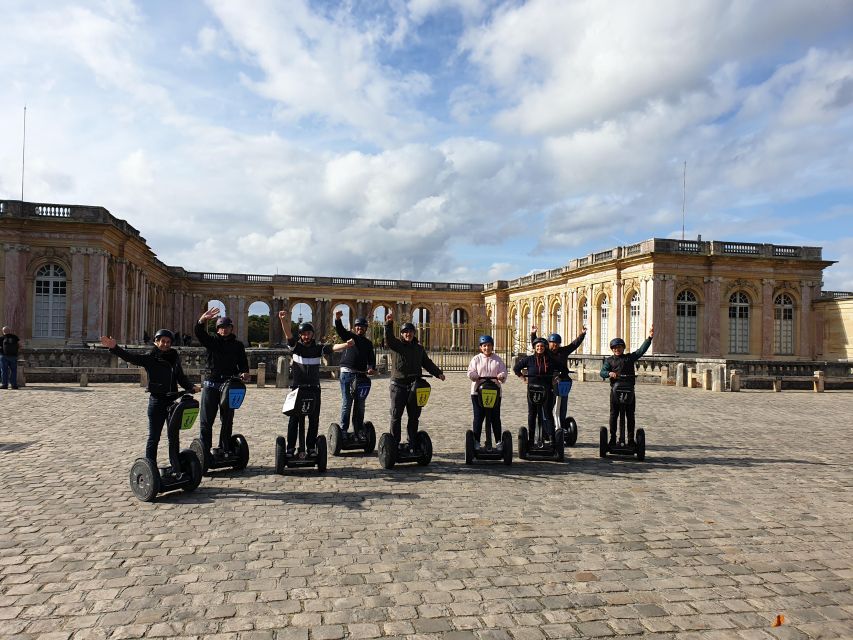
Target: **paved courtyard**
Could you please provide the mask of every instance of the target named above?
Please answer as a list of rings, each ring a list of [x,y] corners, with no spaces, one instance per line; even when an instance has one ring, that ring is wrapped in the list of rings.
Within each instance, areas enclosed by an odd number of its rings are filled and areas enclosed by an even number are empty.
[[[205,477],[196,493],[164,495],[151,505],[138,502],[128,489],[128,468],[145,447],[147,394],[132,385],[38,385],[0,393],[0,638],[116,638],[167,637],[243,639],[430,638],[853,638],[853,418],[853,393],[765,392],[719,393],[645,385],[638,386],[638,425],[647,429],[647,461],[599,459],[598,428],[606,421],[607,385],[595,382],[574,384],[570,410],[580,425],[580,438],[563,463],[517,461],[511,466],[464,465],[463,444],[471,413],[467,380],[453,373],[445,383],[436,382],[422,421],[434,441],[435,455],[431,465],[382,471],[375,456],[332,457],[326,475],[302,471],[273,475],[274,438],[284,430],[283,390],[250,388],[234,430],[246,434],[252,451],[248,470]],[[522,384],[514,379],[507,386],[503,416],[514,437],[527,416]],[[389,382],[377,380],[368,402],[368,418],[386,428]],[[337,382],[324,382],[321,431],[336,418],[340,403]]]

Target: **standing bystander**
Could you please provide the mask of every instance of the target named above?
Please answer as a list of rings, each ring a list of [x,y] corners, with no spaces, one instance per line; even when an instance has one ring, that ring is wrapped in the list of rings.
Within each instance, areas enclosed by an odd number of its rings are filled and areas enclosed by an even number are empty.
[[[2,329],[2,337],[0,340],[0,373],[2,373],[2,389],[8,389],[11,384],[11,389],[18,389],[17,376],[17,363],[20,341],[18,337],[12,333],[10,327],[4,326]]]

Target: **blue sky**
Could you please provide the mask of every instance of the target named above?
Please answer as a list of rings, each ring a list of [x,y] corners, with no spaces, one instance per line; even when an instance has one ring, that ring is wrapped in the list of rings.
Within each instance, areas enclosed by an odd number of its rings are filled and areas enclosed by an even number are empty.
[[[487,0],[299,1],[45,1],[0,0],[4,37],[0,73],[0,198],[20,199],[23,106],[27,105],[26,201],[101,205],[138,228],[164,262],[194,270],[386,277],[483,282],[565,265],[571,258],[652,237],[681,237],[683,167],[687,161],[686,237],[823,246],[826,259],[840,261],[826,272],[826,289],[853,291],[853,4],[845,0],[812,3],[731,1],[495,2]]]

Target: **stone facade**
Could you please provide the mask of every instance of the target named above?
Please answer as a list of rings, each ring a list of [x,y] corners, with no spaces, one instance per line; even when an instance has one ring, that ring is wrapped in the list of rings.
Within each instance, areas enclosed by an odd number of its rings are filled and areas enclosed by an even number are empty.
[[[236,324],[238,338],[246,342],[248,306],[261,300],[271,309],[269,344],[281,343],[280,324],[274,320],[280,309],[307,304],[319,336],[331,333],[334,308],[346,304],[352,316],[374,317],[391,308],[398,319],[413,320],[432,348],[473,349],[479,332],[494,333],[499,350],[526,352],[529,328],[536,324],[541,335],[559,331],[567,342],[586,325],[590,329],[581,353],[606,353],[609,339],[621,335],[632,349],[644,339],[652,321],[657,333],[650,353],[698,358],[809,360],[817,358],[850,358],[853,309],[838,296],[826,300],[821,291],[823,270],[833,263],[822,259],[821,248],[742,243],[654,239],[577,258],[563,267],[512,280],[481,284],[336,277],[191,272],[163,264],[134,227],[99,207],[0,201],[0,304],[4,324],[12,326],[31,348],[87,344],[108,333],[123,343],[141,343],[144,333],[163,327],[191,334],[196,319],[211,300],[221,301]]]

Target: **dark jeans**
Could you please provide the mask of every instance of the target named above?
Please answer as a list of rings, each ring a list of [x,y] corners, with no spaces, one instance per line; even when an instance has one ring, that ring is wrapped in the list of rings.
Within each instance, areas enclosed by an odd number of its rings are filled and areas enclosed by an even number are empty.
[[[157,450],[163,426],[166,421],[168,408],[172,403],[162,396],[150,395],[148,407],[149,430],[145,456],[156,463]],[[180,424],[176,422],[175,426],[170,426],[167,431],[169,458],[173,470],[180,471],[179,442]]]
[[[472,394],[473,418],[473,426],[472,426],[475,442],[480,443],[483,423],[486,416],[487,410],[480,406],[478,396]],[[491,419],[493,439],[493,444],[499,443],[501,436],[501,428],[500,407],[501,399],[499,395],[494,406],[491,410]]]
[[[315,398],[311,412],[308,416],[303,416],[296,411],[289,416],[287,438],[287,449],[296,449],[298,438],[300,421],[308,420],[308,425],[305,442],[307,450],[311,450],[315,448],[319,427],[320,403],[320,388],[314,389],[300,389],[300,394],[307,393],[313,393]]]
[[[401,423],[404,409],[408,415],[407,425],[408,444],[414,445],[418,429],[419,417],[422,409],[417,404],[415,394],[411,392],[411,385],[400,385],[391,381],[390,390],[391,409],[390,407],[391,421],[390,430],[397,444],[401,443]]]
[[[11,384],[12,388],[17,388],[17,361],[18,357],[17,355],[13,356],[0,355],[0,370],[2,370],[2,387],[6,388]]]
[[[627,424],[628,440],[633,442],[635,429],[635,409],[636,401],[633,389],[629,393],[630,398],[627,404],[621,404],[619,401],[619,393],[616,387],[611,387],[609,426],[611,440],[616,440],[617,436],[617,428],[618,420],[621,414],[625,415]]]
[[[209,451],[212,446],[212,427],[220,408],[221,392],[218,385],[213,387],[203,386],[199,412],[201,440],[205,450]],[[229,408],[221,409],[221,426],[219,440],[219,447],[227,451],[231,449],[231,438],[235,411]]]
[[[542,405],[536,405],[528,399],[528,426],[529,436],[534,442],[536,431],[536,426],[537,416],[541,411],[542,415],[545,439],[552,440],[554,435],[553,407],[554,405],[553,393],[549,392],[544,400]]]
[[[357,397],[352,391],[351,385],[358,375],[352,372],[342,372],[340,375],[340,380],[342,399],[340,422],[341,429],[346,432],[349,427],[351,413],[352,415],[352,422],[355,429],[359,430],[363,427],[365,407],[365,400]]]

